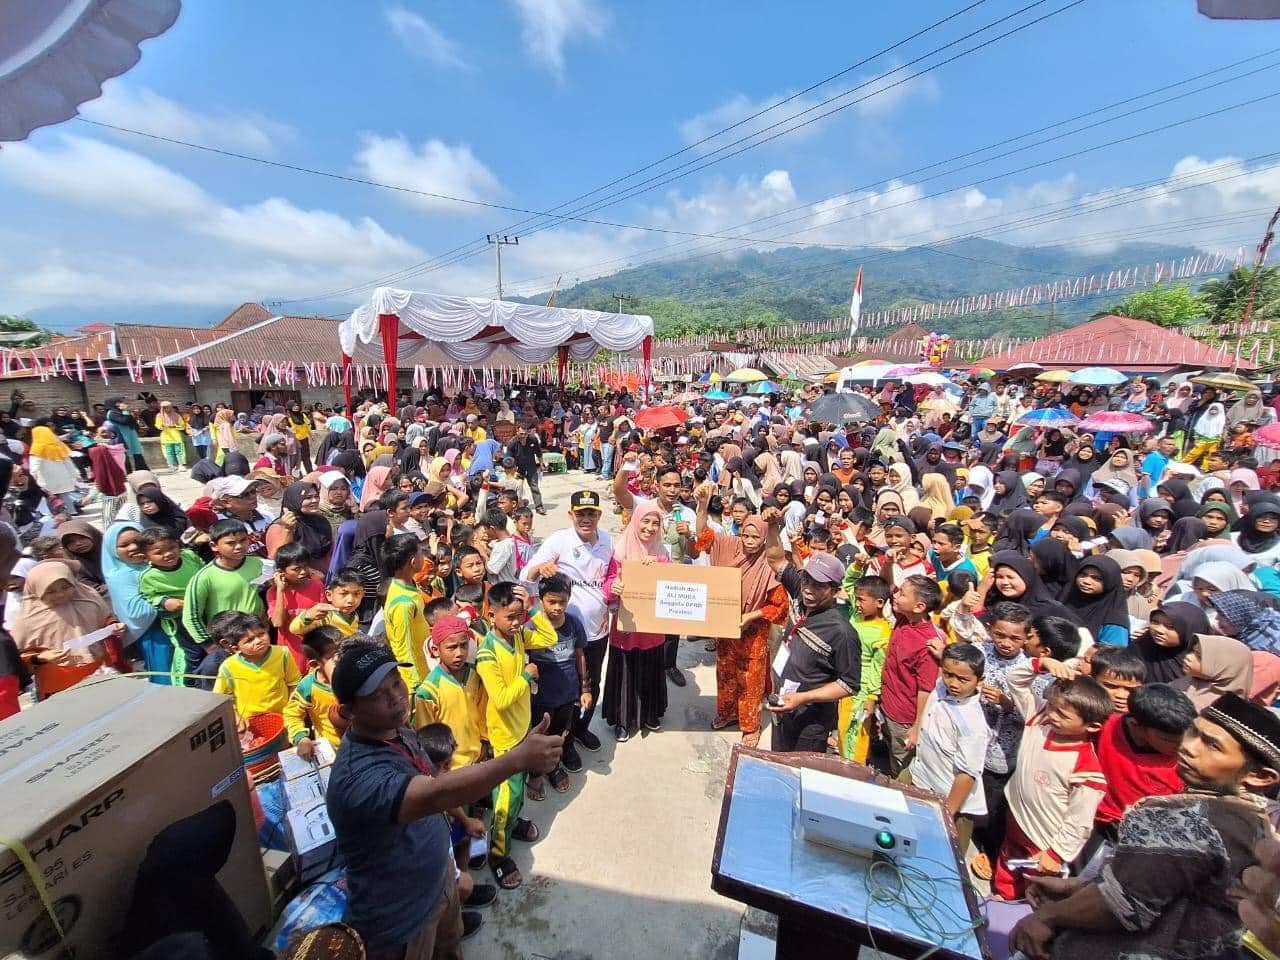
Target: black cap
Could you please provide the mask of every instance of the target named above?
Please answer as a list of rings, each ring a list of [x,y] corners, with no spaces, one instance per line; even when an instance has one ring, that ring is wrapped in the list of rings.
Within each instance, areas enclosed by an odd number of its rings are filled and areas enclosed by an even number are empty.
[[[1221,696],[1202,711],[1202,716],[1207,720],[1225,728],[1240,742],[1245,751],[1271,768],[1280,770],[1280,718],[1270,709],[1248,701],[1235,694],[1229,693]]]
[[[572,494],[570,504],[571,513],[581,510],[601,510],[601,498],[596,492],[588,490],[581,490]]]
[[[341,703],[350,703],[357,697],[371,695],[390,671],[400,667],[411,668],[412,664],[397,661],[389,646],[357,647],[342,654],[334,668],[331,680],[331,687],[336,698]]]

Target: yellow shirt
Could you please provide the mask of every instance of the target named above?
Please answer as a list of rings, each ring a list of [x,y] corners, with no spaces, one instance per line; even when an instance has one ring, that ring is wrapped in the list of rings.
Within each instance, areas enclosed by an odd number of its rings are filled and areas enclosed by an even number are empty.
[[[349,637],[359,631],[360,627],[358,613],[349,620],[336,610],[327,612],[322,620],[313,623],[305,619],[305,611],[299,613],[288,625],[288,632],[304,638],[306,633],[321,626],[330,626],[336,628],[344,638]]]
[[[338,704],[330,686],[319,679],[317,672],[313,669],[301,680],[293,691],[284,710],[285,721],[290,743],[295,744],[300,740],[310,735],[314,740],[325,739],[337,750],[342,736],[330,719],[330,709]]]
[[[311,432],[311,428],[308,415],[303,414],[303,423],[295,423],[290,415],[288,418],[288,422],[294,436],[299,441],[307,440]]]
[[[487,432],[483,427],[467,428],[464,432],[466,437],[477,443],[481,442],[487,438]]]
[[[986,550],[978,553],[969,553],[968,558],[975,568],[980,580],[986,576],[990,568],[992,552],[991,550]]]
[[[155,427],[160,433],[161,442],[167,444],[184,444],[186,436],[187,418],[180,415],[178,425],[167,425],[159,415],[155,421]]]
[[[476,665],[487,695],[486,726],[495,754],[502,755],[518,745],[529,731],[531,716],[531,677],[525,669],[525,646],[523,629],[517,636],[513,647],[490,629],[477,652]]]
[[[299,684],[301,676],[294,660],[287,647],[272,645],[262,663],[256,665],[237,653],[223,662],[214,683],[213,692],[232,695],[237,715],[246,718],[268,713],[284,713],[292,690]]]
[[[387,641],[398,661],[414,664],[411,668],[399,668],[408,689],[414,691],[430,672],[424,645],[431,632],[425,617],[423,595],[414,583],[406,584],[394,578],[388,588],[384,609],[384,619]]]
[[[464,675],[461,681],[441,665],[437,665],[415,692],[415,726],[419,729],[433,723],[444,723],[450,728],[457,743],[452,766],[456,769],[476,762],[480,756],[483,740],[487,739],[486,722],[487,697],[476,668],[469,665],[463,667]]]

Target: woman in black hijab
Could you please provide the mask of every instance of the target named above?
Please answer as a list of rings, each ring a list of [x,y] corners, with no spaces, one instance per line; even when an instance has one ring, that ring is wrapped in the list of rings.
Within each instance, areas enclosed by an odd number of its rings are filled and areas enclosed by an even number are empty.
[[[1168,555],[1188,551],[1198,543],[1208,538],[1208,530],[1204,520],[1197,517],[1184,517],[1175,521],[1172,527],[1172,531],[1162,548],[1158,546],[1157,553]]]
[[[1236,533],[1235,541],[1238,547],[1246,553],[1251,555],[1274,552],[1280,544],[1280,531],[1275,524],[1280,518],[1280,503],[1270,497],[1259,497],[1250,502],[1246,499],[1250,511],[1238,519],[1232,528]]]
[[[317,466],[332,465],[333,458],[338,453],[347,451],[356,452],[356,445],[353,433],[349,430],[343,431],[329,430],[319,444],[315,452],[315,462]]]
[[[1079,471],[1073,468],[1068,468],[1059,471],[1053,478],[1053,489],[1067,498],[1068,503],[1083,499],[1083,492],[1084,482]]]
[[[203,484],[213,479],[224,476],[223,468],[207,457],[196,462],[192,467],[190,473],[191,478]]]
[[[991,590],[986,594],[984,620],[989,625],[989,616],[996,603],[1006,600],[1019,603],[1028,608],[1034,617],[1049,615],[1062,617],[1078,624],[1081,620],[1074,612],[1056,600],[1037,574],[1029,558],[1012,551],[1001,551],[992,555],[991,564],[993,576]]]
[[[363,514],[357,522],[348,565],[358,571],[365,589],[366,599],[373,598],[375,610],[379,603],[379,592],[388,577],[382,566],[382,545],[386,542],[389,523],[387,510],[375,509]],[[362,603],[362,621],[365,607]]]
[[[1055,596],[1062,596],[1073,582],[1079,563],[1064,543],[1052,537],[1046,537],[1031,545],[1030,554],[1034,566],[1042,581]]]
[[[997,473],[994,479],[994,485],[995,495],[988,509],[999,514],[1009,514],[1014,511],[1028,509],[1030,506],[1019,474],[1011,470]]]
[[[1129,645],[1147,664],[1147,683],[1170,683],[1184,676],[1183,662],[1197,634],[1212,633],[1205,611],[1194,604],[1177,601],[1162,604],[1151,612],[1149,629]]]
[[[1070,587],[1062,596],[1062,601],[1091,632],[1096,642],[1126,646],[1130,639],[1128,603],[1122,584],[1122,572],[1118,562],[1106,555],[1087,557],[1080,563]]]
[[[1086,434],[1079,437],[1077,448],[1074,453],[1064,459],[1062,465],[1063,469],[1073,469],[1077,471],[1081,480],[1087,484],[1092,475],[1103,463],[1092,443],[1092,436]]]
[[[1013,551],[1024,557],[1029,557],[1032,539],[1047,520],[1040,514],[1030,509],[1021,509],[1013,512],[1004,519],[992,548],[994,552]]]
[[[1170,501],[1173,514],[1175,518],[1197,515],[1200,506],[1191,495],[1188,482],[1177,478],[1163,480],[1157,487],[1157,495]]]
[[[135,492],[141,524],[145,528],[162,528],[169,532],[176,538],[180,538],[189,525],[187,516],[173,500],[163,493],[160,487],[154,484],[142,484]]]
[[[307,550],[313,566],[318,570],[326,571],[334,542],[332,525],[321,511],[320,492],[317,484],[301,481],[292,484],[285,489],[282,498],[282,511],[291,511],[296,519],[290,542],[302,545]],[[283,525],[283,520],[276,520],[272,526]],[[310,509],[304,508],[304,500],[308,501]]]

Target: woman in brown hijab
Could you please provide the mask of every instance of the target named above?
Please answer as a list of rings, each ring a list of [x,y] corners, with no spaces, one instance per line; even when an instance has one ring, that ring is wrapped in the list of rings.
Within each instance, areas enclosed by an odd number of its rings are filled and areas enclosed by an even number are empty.
[[[111,608],[95,591],[79,582],[69,566],[59,561],[45,561],[37,564],[27,574],[23,591],[21,614],[14,626],[13,637],[23,658],[33,669],[38,699],[42,699],[76,684],[99,669],[109,659],[104,642],[93,643],[85,647],[69,648],[68,644],[115,621]],[[117,622],[113,639],[117,644],[126,627]]]

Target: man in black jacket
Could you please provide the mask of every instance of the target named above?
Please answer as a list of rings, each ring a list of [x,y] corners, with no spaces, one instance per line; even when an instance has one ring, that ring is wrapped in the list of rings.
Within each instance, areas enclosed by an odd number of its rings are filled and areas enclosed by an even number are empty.
[[[508,443],[505,454],[514,460],[518,471],[529,487],[535,510],[542,515],[546,515],[539,486],[540,473],[543,466],[543,452],[538,436],[522,425],[517,428],[516,436]]]

